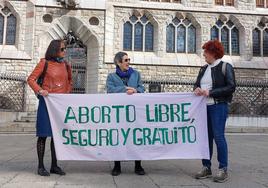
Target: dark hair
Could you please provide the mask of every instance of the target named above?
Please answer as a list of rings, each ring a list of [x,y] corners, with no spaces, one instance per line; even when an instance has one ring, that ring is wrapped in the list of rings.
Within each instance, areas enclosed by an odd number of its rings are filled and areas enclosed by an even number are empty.
[[[114,58],[114,63],[117,67],[117,61],[122,62],[123,56],[128,55],[126,52],[120,52],[116,53],[116,54]]]
[[[45,57],[46,60],[49,60],[57,57],[60,50],[61,44],[61,43],[65,41],[61,40],[52,40],[49,45],[46,52]]]
[[[207,42],[202,46],[202,50],[203,49],[209,53],[213,55],[214,55],[215,59],[218,59],[223,57],[224,53],[224,48],[222,44],[222,43],[217,40],[211,40]]]

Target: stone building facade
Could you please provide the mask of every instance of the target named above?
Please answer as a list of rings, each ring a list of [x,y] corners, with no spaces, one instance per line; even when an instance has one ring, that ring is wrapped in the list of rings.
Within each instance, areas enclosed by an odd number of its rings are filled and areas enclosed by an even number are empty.
[[[116,52],[124,50],[124,39],[127,35],[123,24],[131,21],[133,15],[139,21],[144,15],[153,27],[151,39],[152,50],[146,51],[144,46],[147,40],[143,34],[143,48],[139,50],[126,50],[131,59],[132,66],[140,71],[144,79],[171,79],[195,77],[201,65],[205,64],[202,52],[202,45],[211,38],[211,28],[219,21],[228,28],[228,23],[232,23],[231,27],[237,27],[238,44],[239,48],[237,54],[228,53],[223,58],[234,65],[237,77],[241,78],[268,79],[268,58],[266,54],[265,31],[268,35],[268,4],[266,0],[263,7],[259,8],[254,0],[234,0],[232,6],[227,6],[226,0],[223,1],[223,5],[217,5],[214,0],[149,0],[145,1],[139,0],[78,0],[76,6],[67,6],[69,1],[51,0],[0,0],[1,10],[6,7],[16,18],[16,30],[15,41],[13,45],[2,44],[0,54],[0,73],[16,73],[28,76],[45,52],[50,40],[64,38],[71,30],[87,49],[86,53],[85,93],[104,93],[107,74],[114,70],[113,57]],[[194,53],[187,53],[167,52],[168,45],[167,41],[169,36],[167,26],[172,23],[175,18],[179,20],[186,20],[192,24],[195,29],[195,38]],[[26,91],[26,111],[34,111],[36,107],[36,99],[29,86]],[[260,35],[259,42],[260,51],[259,55],[254,55],[253,44],[253,30],[259,28]],[[4,25],[3,36],[8,31]],[[176,39],[174,44],[179,45],[180,41]],[[228,36],[232,45],[232,36]],[[143,32],[146,36],[147,29]],[[4,24],[8,23],[5,18]],[[232,46],[229,47],[232,52]]]

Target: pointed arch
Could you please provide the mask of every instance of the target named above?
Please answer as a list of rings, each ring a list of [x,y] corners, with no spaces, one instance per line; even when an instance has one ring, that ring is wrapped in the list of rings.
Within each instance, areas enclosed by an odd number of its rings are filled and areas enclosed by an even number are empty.
[[[135,9],[133,9],[132,12],[129,13],[129,16],[134,15],[137,17],[141,17],[142,15],[142,14],[139,10]]]
[[[267,24],[268,22],[268,17],[263,16],[260,20],[260,22],[264,23],[262,24]]]
[[[0,2],[1,16],[2,14],[1,21],[1,29],[0,27],[1,32],[0,35],[1,33],[0,39],[1,37],[0,46],[1,44],[8,45],[17,45],[19,40],[19,33],[20,21],[20,17],[17,10],[15,8],[9,1],[2,1],[4,2]]]
[[[186,13],[186,14],[185,18],[189,18],[187,19],[191,20],[191,22],[196,28],[201,29],[201,25],[197,20],[195,16],[191,13]]]
[[[98,70],[98,66],[100,62],[100,51],[102,41],[101,41],[99,36],[89,27],[83,21],[76,17],[68,16],[65,15],[57,19],[53,20],[50,27],[44,32],[39,36],[40,54],[44,55],[47,47],[51,40],[56,39],[64,39],[65,35],[71,30],[77,38],[78,37],[87,48],[87,62],[86,69],[88,70],[86,73],[86,93],[98,93],[98,81],[99,83],[98,76],[99,72]]]
[[[166,21],[166,52],[172,53],[196,53],[196,47],[197,45],[201,45],[201,38],[197,38],[201,32],[201,26],[196,19],[193,14],[189,13],[188,13],[177,12],[172,15],[170,15]],[[173,42],[173,36],[169,36],[168,33],[173,33],[172,27],[176,28],[175,29],[175,34],[174,39],[175,37],[175,44]],[[175,49],[176,50],[172,50],[174,45],[175,45]]]
[[[229,17],[229,21],[230,19],[239,30],[244,30],[245,28],[237,17],[233,15],[230,15]]]
[[[151,52],[156,50],[158,42],[156,41],[158,37],[157,38],[158,32],[158,23],[157,21],[151,13],[150,11],[146,10],[140,10],[134,9],[130,11],[122,18],[122,21],[119,27],[121,27],[122,32],[122,36],[123,40],[122,45],[123,50],[130,51],[138,51]]]
[[[226,15],[222,14],[220,14],[218,18],[220,20],[223,22],[225,22],[229,19],[228,18]]]
[[[238,55],[240,54],[240,50],[244,51],[244,43],[240,39],[242,38],[240,37],[245,35],[245,28],[241,23],[238,18],[233,15],[225,16],[227,15],[221,14],[219,16],[215,18],[216,20],[212,26],[211,27],[210,32],[210,36],[211,40],[216,39],[216,38],[221,41],[223,45],[225,50],[225,54],[230,55]]]
[[[179,19],[184,19],[186,17],[184,13],[180,12],[176,12],[175,18],[176,17]]]

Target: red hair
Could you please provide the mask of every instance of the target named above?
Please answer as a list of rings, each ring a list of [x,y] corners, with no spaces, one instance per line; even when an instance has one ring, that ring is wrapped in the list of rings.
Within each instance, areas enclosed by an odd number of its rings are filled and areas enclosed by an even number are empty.
[[[213,55],[214,55],[215,59],[219,59],[223,57],[224,53],[224,48],[222,44],[222,43],[217,40],[211,40],[207,42],[202,46],[202,50],[203,49],[207,52]]]

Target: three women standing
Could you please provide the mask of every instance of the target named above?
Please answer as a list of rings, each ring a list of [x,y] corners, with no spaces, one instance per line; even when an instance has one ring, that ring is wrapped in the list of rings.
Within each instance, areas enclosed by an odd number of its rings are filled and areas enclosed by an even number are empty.
[[[224,63],[221,59],[224,54],[224,49],[222,45],[218,40],[206,42],[203,46],[205,59],[208,64],[201,68],[194,86],[194,93],[199,96],[204,96],[208,97],[207,104],[208,138],[209,142],[210,160],[202,160],[203,167],[201,171],[196,174],[196,179],[206,178],[212,176],[211,167],[211,161],[213,150],[213,139],[216,142],[219,165],[219,171],[213,180],[217,182],[225,182],[228,178],[227,168],[228,166],[228,156],[227,145],[224,133],[225,129],[225,125],[228,113],[228,107],[227,103],[231,102],[234,91],[236,87],[234,69],[230,64]],[[39,163],[38,164],[38,174],[42,176],[49,176],[49,172],[45,168],[43,162],[45,150],[45,146],[46,138],[52,136],[51,127],[47,110],[44,99],[49,93],[69,93],[72,88],[72,84],[71,67],[63,60],[65,53],[65,46],[63,40],[53,40],[48,47],[44,60],[42,58],[27,80],[29,85],[39,96],[39,103],[37,115],[37,151]],[[118,52],[113,59],[116,66],[115,72],[108,75],[106,85],[108,93],[126,93],[130,95],[137,93],[144,93],[144,88],[141,79],[140,73],[129,66],[130,60],[127,53],[123,52]],[[50,173],[55,173],[61,175],[65,174],[63,170],[57,165],[57,160],[54,146],[53,137],[51,140],[51,151],[52,161]],[[111,173],[114,177],[121,174],[121,166],[120,161],[115,161],[114,167]],[[144,176],[145,172],[141,165],[141,161],[135,161],[135,173]],[[42,87],[40,87],[36,81],[42,74],[44,69],[46,69]]]

